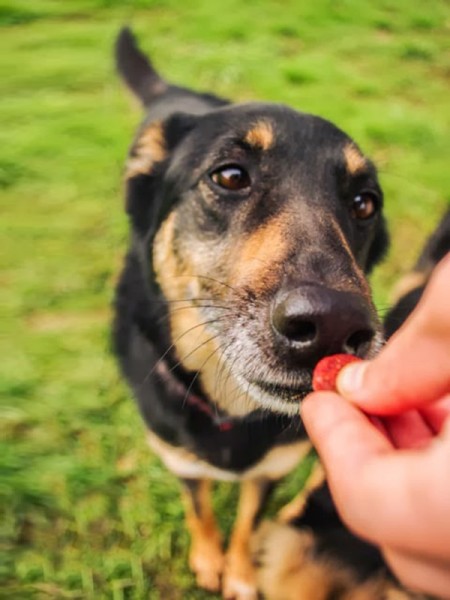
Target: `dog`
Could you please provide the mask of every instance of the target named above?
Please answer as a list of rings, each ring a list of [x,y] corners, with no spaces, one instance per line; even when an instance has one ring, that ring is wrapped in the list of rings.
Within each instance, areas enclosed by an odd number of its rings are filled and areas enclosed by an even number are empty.
[[[327,484],[320,481],[294,515],[291,510],[285,523],[275,522],[263,522],[253,539],[254,558],[257,564],[258,586],[267,600],[285,600],[341,598],[347,600],[386,600],[425,599],[423,595],[400,590],[377,550],[351,533],[341,520],[334,506]],[[450,210],[447,210],[435,230],[427,241],[413,269],[402,278],[396,287],[394,304],[384,319],[385,335],[387,340],[399,329],[416,307],[436,266],[450,251]],[[322,582],[319,591],[313,582],[318,579]]]
[[[140,50],[130,29],[121,30],[116,45],[117,69],[130,90],[141,102],[146,113],[132,144],[125,167],[126,209],[130,224],[130,244],[116,292],[113,336],[115,353],[138,404],[148,430],[148,442],[169,469],[183,481],[187,524],[191,537],[189,561],[199,586],[238,600],[258,598],[249,542],[266,497],[274,483],[291,471],[310,448],[299,414],[299,402],[311,389],[312,369],[322,356],[344,352],[368,359],[376,354],[383,340],[382,327],[371,298],[367,276],[384,255],[389,241],[383,210],[383,196],[375,167],[351,138],[327,120],[277,104],[259,103],[233,104],[210,93],[198,93],[166,82]],[[238,512],[226,555],[211,506],[211,480],[237,481],[241,486]]]

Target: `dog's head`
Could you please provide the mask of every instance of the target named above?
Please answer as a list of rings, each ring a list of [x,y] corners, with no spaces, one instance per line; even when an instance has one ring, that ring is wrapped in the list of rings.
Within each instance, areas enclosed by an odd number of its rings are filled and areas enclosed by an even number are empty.
[[[292,414],[297,412],[299,399],[310,390],[312,368],[324,355],[345,352],[364,357],[372,356],[380,344],[381,334],[366,275],[386,251],[387,237],[382,211],[383,198],[374,167],[349,137],[328,121],[278,105],[252,104],[222,106],[201,114],[176,113],[144,122],[133,145],[127,167],[128,209],[135,237],[145,258],[149,280],[154,280],[167,301],[172,339],[178,359],[186,370],[198,372],[202,386],[212,399],[235,415],[257,407]]]

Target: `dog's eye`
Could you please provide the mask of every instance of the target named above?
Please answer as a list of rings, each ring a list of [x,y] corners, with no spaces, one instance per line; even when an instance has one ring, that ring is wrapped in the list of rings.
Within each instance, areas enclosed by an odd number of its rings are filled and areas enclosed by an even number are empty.
[[[213,182],[222,188],[232,191],[238,191],[250,187],[250,178],[248,173],[241,167],[233,165],[222,167],[211,174],[211,178]]]
[[[366,220],[370,218],[375,214],[377,210],[378,204],[376,196],[372,193],[368,192],[363,192],[355,197],[352,204],[351,209],[351,213],[354,218],[360,220]]]

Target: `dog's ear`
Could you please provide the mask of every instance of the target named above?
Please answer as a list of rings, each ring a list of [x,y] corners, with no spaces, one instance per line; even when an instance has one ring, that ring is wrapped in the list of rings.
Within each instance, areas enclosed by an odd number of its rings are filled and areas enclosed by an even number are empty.
[[[378,227],[368,253],[365,268],[365,272],[369,274],[376,265],[383,259],[387,252],[389,245],[389,235],[385,218],[383,215],[379,221]]]
[[[148,105],[157,97],[164,93],[168,88],[167,84],[156,71],[147,57],[139,50],[134,36],[132,32],[128,27],[124,27],[120,32],[116,41],[115,52],[117,70],[126,83],[129,88],[138,98],[144,106]]]
[[[201,117],[185,113],[176,113],[163,121],[155,121],[142,128],[130,152],[126,170],[126,209],[130,217],[134,230],[140,235],[148,235],[149,231],[156,229],[170,208],[169,204],[175,201],[176,191],[172,189],[172,182],[167,180],[166,174],[176,149],[196,125]]]

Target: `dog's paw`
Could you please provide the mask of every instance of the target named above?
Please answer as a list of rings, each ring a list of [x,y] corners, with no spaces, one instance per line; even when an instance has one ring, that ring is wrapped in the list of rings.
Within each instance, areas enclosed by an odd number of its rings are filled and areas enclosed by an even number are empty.
[[[274,522],[264,522],[252,538],[252,553],[255,564],[258,588],[267,600],[381,600],[385,598],[382,581],[374,580],[363,583],[358,583],[351,572],[331,561],[317,558],[315,551],[315,541],[312,533]]]
[[[305,554],[305,550],[308,545],[307,540],[298,535],[296,531],[284,524],[268,521],[264,521],[253,536],[251,544],[252,556],[256,571],[256,578],[258,588],[268,600],[296,600],[302,598],[313,600],[314,595],[307,596],[308,590],[304,589],[303,593],[299,590],[292,589],[294,574],[302,568],[302,558]]]
[[[222,595],[225,600],[258,600],[258,595],[254,567],[248,555],[243,553],[241,554],[232,554],[227,555],[227,560],[223,578]]]
[[[208,541],[204,540],[200,543],[192,544],[189,557],[189,564],[196,577],[196,581],[198,586],[213,592],[219,591],[221,587],[221,579],[225,563],[225,558],[218,541],[212,539]]]
[[[259,598],[255,582],[248,582],[240,578],[231,576],[225,578],[222,593],[224,600],[256,600]]]

